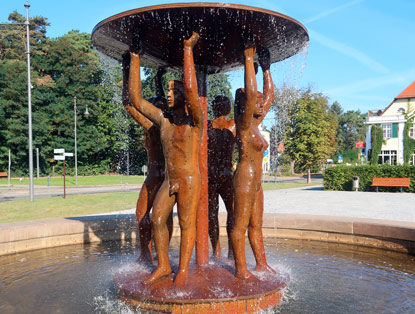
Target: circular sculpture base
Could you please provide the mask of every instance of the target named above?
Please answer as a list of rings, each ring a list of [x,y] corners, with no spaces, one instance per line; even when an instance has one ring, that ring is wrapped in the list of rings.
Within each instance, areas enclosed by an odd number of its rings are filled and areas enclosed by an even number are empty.
[[[226,264],[201,266],[193,265],[189,268],[189,280],[185,287],[175,287],[173,281],[173,275],[150,285],[145,285],[141,282],[148,277],[154,268],[146,268],[137,264],[137,269],[130,269],[117,275],[114,280],[117,287],[121,300],[131,306],[145,312],[158,313],[231,313],[236,314],[255,313],[272,308],[278,305],[283,295],[283,289],[286,285],[286,280],[282,279],[279,275],[255,273],[255,278],[248,280],[241,280],[235,277],[233,268]]]

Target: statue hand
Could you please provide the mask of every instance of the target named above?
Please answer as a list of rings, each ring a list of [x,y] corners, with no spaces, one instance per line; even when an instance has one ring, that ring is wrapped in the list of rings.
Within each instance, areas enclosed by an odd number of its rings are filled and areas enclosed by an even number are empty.
[[[247,58],[253,59],[255,55],[256,51],[256,48],[252,46],[250,47],[246,47],[244,50],[244,57]]]
[[[199,34],[195,32],[194,31],[192,35],[189,39],[185,40],[184,41],[184,45],[185,47],[189,47],[193,49],[193,48],[196,44],[199,38]]]
[[[129,66],[131,57],[130,55],[131,54],[127,52],[122,55],[122,65],[124,71],[128,66]]]
[[[267,70],[270,68],[271,62],[270,57],[270,53],[268,49],[264,47],[263,47],[259,50],[258,55],[258,60],[263,71]]]
[[[158,68],[156,75],[159,77],[161,77],[167,72],[166,68],[162,67]]]
[[[143,46],[140,39],[138,37],[134,37],[132,43],[130,47],[130,52],[138,55],[142,55],[144,51]]]

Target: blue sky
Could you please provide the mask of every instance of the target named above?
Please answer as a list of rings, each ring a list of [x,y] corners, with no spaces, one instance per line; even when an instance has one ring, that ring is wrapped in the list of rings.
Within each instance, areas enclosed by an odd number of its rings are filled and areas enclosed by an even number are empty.
[[[233,3],[251,5],[279,12],[290,16],[301,22],[309,30],[310,44],[307,52],[281,65],[272,65],[274,80],[278,83],[287,78],[301,87],[311,86],[313,90],[328,95],[330,104],[337,99],[345,111],[359,109],[363,112],[384,108],[405,88],[415,80],[415,0],[280,0],[258,0],[256,1],[229,1]],[[126,10],[157,4],[195,1],[145,1],[73,0],[67,1],[45,0],[30,0],[30,16],[41,15],[48,18],[51,25],[48,29],[48,37],[60,36],[73,29],[90,33],[95,25],[103,19]],[[24,0],[2,0],[0,16],[0,22],[6,22],[9,13],[17,9],[21,14],[25,14]],[[241,85],[240,75],[236,75],[232,84]],[[233,86],[234,89],[241,86]]]

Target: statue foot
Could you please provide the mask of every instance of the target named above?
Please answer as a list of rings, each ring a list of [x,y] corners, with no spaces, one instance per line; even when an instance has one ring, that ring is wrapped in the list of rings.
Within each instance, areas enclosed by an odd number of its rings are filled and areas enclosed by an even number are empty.
[[[235,274],[235,275],[238,279],[245,280],[250,280],[256,277],[250,272],[251,271],[245,270],[243,271],[237,271]]]
[[[179,270],[177,274],[175,279],[174,284],[177,287],[183,287],[185,284],[188,278],[188,272],[183,270]]]
[[[150,277],[143,281],[143,284],[148,285],[159,281],[167,278],[172,272],[172,271],[170,267],[166,268],[162,268],[158,267],[151,275]]]
[[[220,252],[218,253],[215,252],[212,257],[215,262],[222,262],[223,260]]]
[[[255,271],[261,272],[265,272],[273,274],[277,274],[278,273],[267,264],[263,264],[265,265],[257,265],[255,269]]]
[[[146,265],[151,265],[153,264],[153,260],[151,255],[145,255],[141,254],[139,258],[135,261],[138,263]]]

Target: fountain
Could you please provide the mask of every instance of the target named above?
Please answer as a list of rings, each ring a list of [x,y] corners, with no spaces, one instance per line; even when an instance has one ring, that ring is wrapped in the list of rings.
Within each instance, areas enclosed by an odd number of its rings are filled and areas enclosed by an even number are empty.
[[[203,313],[252,313],[266,308],[265,313],[388,313],[392,312],[411,313],[415,312],[415,223],[383,221],[371,219],[301,215],[267,214],[263,226],[269,263],[279,274],[275,275],[254,273],[261,287],[252,282],[244,284],[233,276],[232,263],[208,261],[207,194],[202,194],[205,200],[200,203],[196,263],[191,265],[189,285],[178,289],[172,286],[171,279],[157,283],[159,287],[143,286],[141,280],[151,273],[153,268],[136,263],[138,251],[136,241],[137,222],[134,215],[78,217],[0,224],[0,313],[126,313],[137,313],[119,299],[136,306],[139,313],[156,312]],[[147,47],[141,61],[148,66],[164,65],[179,70],[183,59],[178,42],[182,42],[195,30],[201,35],[199,45],[194,50],[201,97],[206,106],[206,74],[235,69],[242,66],[242,45],[239,34],[248,29],[255,43],[264,45],[269,49],[272,63],[281,60],[297,52],[308,39],[307,33],[298,22],[274,12],[244,6],[224,4],[176,4],[139,9],[119,14],[100,23],[95,30],[93,39],[96,46],[105,53],[119,60],[134,40],[132,31],[136,29]],[[172,237],[170,261],[177,264],[179,248],[178,237]],[[219,214],[220,228],[226,229],[226,217]],[[250,267],[256,262],[249,255],[247,262]],[[284,298],[277,308],[273,309],[283,293]],[[119,290],[114,290],[114,276]],[[201,163],[207,164],[203,153]],[[227,240],[221,238],[222,248]]]
[[[282,290],[286,285],[286,279],[277,276],[267,264],[262,239],[262,214],[251,211],[254,200],[250,206],[245,201],[247,197],[257,199],[258,192],[242,193],[238,182],[246,182],[245,169],[237,170],[235,193],[235,227],[231,235],[236,264],[235,270],[227,263],[209,265],[208,224],[207,125],[207,75],[245,67],[246,78],[244,91],[239,93],[237,99],[245,109],[240,109],[241,118],[251,105],[255,106],[257,94],[254,69],[255,47],[258,51],[258,59],[268,83],[268,91],[272,91],[272,81],[269,70],[269,65],[287,58],[302,50],[308,41],[307,31],[302,25],[293,19],[278,13],[258,8],[224,3],[185,3],[153,6],[131,10],[113,16],[99,23],[93,30],[92,39],[93,45],[104,54],[123,62],[125,87],[129,81],[129,99],[134,105],[126,107],[133,115],[142,114],[160,129],[166,163],[166,179],[159,189],[154,205],[157,210],[152,219],[159,267],[147,269],[140,268],[116,277],[115,282],[122,300],[134,307],[153,312],[174,313],[200,313],[209,312],[213,303],[221,312],[242,313],[254,313],[276,307],[283,295]],[[163,111],[141,98],[139,69],[140,65],[181,71],[184,65],[184,88],[190,121],[187,127],[174,121],[184,120],[180,116],[159,118]],[[167,254],[167,230],[164,222],[174,203],[166,205],[167,198],[174,200],[189,199],[186,203],[178,202],[178,211],[182,233],[178,269],[173,265],[173,271],[176,275],[172,276]],[[250,239],[257,262],[257,269],[268,272],[269,276],[258,277],[251,274],[246,267],[243,241],[247,221],[254,230]],[[196,237],[196,263],[189,266],[193,237]],[[185,139],[195,144],[196,137],[201,141],[194,148],[184,149],[190,145],[182,144],[176,154],[177,147]],[[273,94],[264,94],[264,98],[265,115],[273,98]],[[242,140],[246,122],[240,126],[236,125],[238,137]],[[227,295],[219,298],[214,292],[217,288],[228,291]],[[184,134],[174,145],[170,140],[169,131],[174,139],[179,133]],[[193,211],[192,198],[199,199],[198,209]],[[262,157],[262,152],[256,153],[252,150],[251,156]],[[194,171],[184,178],[180,173]],[[125,60],[131,53],[131,65]],[[193,165],[188,169],[183,167],[189,163]],[[200,190],[198,185],[195,180],[201,180]],[[193,155],[197,146],[198,157]],[[242,99],[246,99],[246,104],[242,105]],[[250,134],[245,145],[249,145]],[[128,66],[130,75],[125,74]],[[196,224],[195,233],[191,228]],[[183,42],[185,53],[183,62]],[[259,226],[253,221],[261,221]]]

